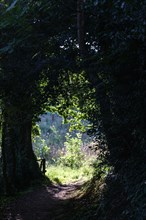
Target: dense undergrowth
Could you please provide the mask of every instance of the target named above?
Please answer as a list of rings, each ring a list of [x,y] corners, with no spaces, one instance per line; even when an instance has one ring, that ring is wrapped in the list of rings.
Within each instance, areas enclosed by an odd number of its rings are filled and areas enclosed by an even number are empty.
[[[103,175],[100,169],[94,173],[94,177],[83,187],[81,197],[79,197],[75,204],[76,216],[72,219],[80,219],[82,220],[87,219],[110,220],[146,220],[146,193],[145,172],[144,163],[140,163],[140,160],[134,161],[129,159],[125,163],[123,167],[117,172],[112,168],[108,174]]]

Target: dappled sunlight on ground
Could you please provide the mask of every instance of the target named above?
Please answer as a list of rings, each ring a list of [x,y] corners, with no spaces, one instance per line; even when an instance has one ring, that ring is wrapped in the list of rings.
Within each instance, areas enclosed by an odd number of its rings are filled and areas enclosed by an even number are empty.
[[[72,199],[75,199],[77,195],[83,184],[84,183],[80,181],[80,182],[73,183],[68,185],[59,185],[45,186],[38,189],[23,196],[11,204],[6,208],[5,213],[3,217],[3,220],[55,220],[60,219],[64,220],[67,219],[70,214],[71,210],[71,206],[70,206]]]

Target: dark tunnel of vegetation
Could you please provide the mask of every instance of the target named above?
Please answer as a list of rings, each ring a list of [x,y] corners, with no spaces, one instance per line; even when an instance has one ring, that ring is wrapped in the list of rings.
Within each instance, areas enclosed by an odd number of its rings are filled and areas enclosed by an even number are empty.
[[[96,188],[100,181],[104,188],[100,194],[93,190],[91,191],[98,199],[95,213],[99,220],[129,219],[144,220],[146,216],[145,198],[146,188],[146,174],[145,170],[146,152],[146,104],[145,97],[146,93],[145,46],[145,18],[146,4],[145,0],[126,1],[122,0],[105,1],[61,0],[40,0],[36,1],[28,0],[10,1],[0,0],[0,126],[0,141],[1,147],[0,156],[0,194],[6,194],[10,195],[27,187],[41,179],[42,175],[32,148],[32,132],[41,115],[47,112],[56,112],[63,117],[65,122],[69,121],[78,131],[83,129],[81,120],[89,120],[91,125],[87,131],[98,140],[99,161],[94,168],[94,176],[91,182],[92,189]]]

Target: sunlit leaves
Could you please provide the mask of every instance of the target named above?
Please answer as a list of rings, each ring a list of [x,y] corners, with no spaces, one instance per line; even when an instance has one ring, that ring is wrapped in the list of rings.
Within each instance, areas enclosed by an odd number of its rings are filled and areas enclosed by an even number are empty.
[[[61,157],[59,161],[61,165],[69,167],[73,169],[81,167],[83,164],[83,159],[85,155],[82,153],[81,148],[82,144],[81,135],[79,132],[76,136],[77,137],[71,137],[71,135],[67,134],[66,137],[66,142],[64,144],[66,148],[66,154]]]

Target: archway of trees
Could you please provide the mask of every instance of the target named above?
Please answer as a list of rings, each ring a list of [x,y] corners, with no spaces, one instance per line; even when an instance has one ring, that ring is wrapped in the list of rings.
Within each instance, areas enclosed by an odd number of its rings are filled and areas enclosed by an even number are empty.
[[[115,183],[115,185],[119,183],[119,189],[120,198],[124,200],[123,207],[121,213],[123,219],[129,218],[141,219],[144,214],[144,202],[145,175],[144,168],[146,156],[145,146],[146,142],[145,109],[146,109],[145,96],[145,13],[146,5],[144,0],[122,1],[90,1],[42,0],[35,1],[27,0],[11,1],[0,0],[0,31],[1,35],[0,42],[0,105],[2,141],[1,145],[2,153],[2,179],[0,183],[8,194],[24,188],[33,181],[41,178],[41,174],[32,149],[31,137],[32,125],[37,121],[40,114],[53,109],[57,111],[66,119],[70,116],[75,115],[77,119],[86,119],[91,121],[93,126],[89,131],[102,141],[101,148],[106,155],[105,161],[113,167],[113,172],[107,180],[107,184]],[[130,207],[126,213],[123,209],[127,210],[125,203]],[[104,207],[111,210],[111,204]],[[81,112],[80,116],[76,115],[77,110]],[[109,190],[110,199],[113,192]],[[134,180],[134,186],[130,188]],[[139,197],[135,198],[138,193]]]

